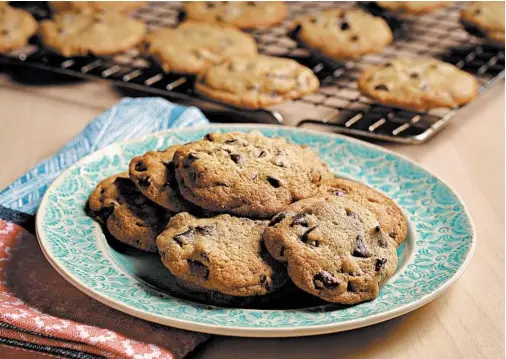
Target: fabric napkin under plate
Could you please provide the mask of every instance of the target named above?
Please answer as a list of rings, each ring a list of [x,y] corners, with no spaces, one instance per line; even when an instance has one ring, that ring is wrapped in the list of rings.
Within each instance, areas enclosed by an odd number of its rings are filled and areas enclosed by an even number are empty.
[[[110,358],[182,358],[208,339],[208,335],[180,330],[151,323],[132,317],[110,308],[88,297],[65,281],[46,261],[34,236],[33,217],[48,186],[63,170],[91,152],[115,142],[170,128],[179,128],[208,124],[207,120],[198,109],[178,106],[160,98],[142,98],[138,99],[125,99],[95,119],[76,137],[52,157],[45,160],[0,192],[0,343],[42,353],[50,354],[56,357],[87,358],[105,357]]]

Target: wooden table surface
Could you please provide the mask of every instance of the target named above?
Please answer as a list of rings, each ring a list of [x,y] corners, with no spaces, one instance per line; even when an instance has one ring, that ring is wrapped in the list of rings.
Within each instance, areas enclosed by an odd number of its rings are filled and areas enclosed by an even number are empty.
[[[504,358],[504,135],[505,117],[504,82],[500,81],[482,97],[462,110],[441,133],[424,145],[415,146],[387,144],[387,148],[405,155],[423,165],[451,185],[466,203],[476,226],[478,243],[474,258],[460,280],[443,295],[429,304],[407,315],[373,326],[347,332],[315,337],[284,339],[249,339],[218,337],[205,346],[195,357],[199,359],[254,358],[389,358],[418,358],[422,359],[453,358]],[[0,188],[4,187],[43,158],[52,154],[83,128],[87,122],[119,100],[121,96],[103,82],[90,82],[61,86],[26,86],[17,84],[0,73]]]

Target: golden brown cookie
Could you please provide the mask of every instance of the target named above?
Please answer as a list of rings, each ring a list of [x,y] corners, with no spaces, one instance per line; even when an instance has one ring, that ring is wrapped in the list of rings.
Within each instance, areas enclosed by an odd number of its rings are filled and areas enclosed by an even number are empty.
[[[159,235],[156,241],[163,264],[170,270],[172,274],[186,282],[229,295],[241,296],[264,295],[275,291],[283,286],[286,282],[287,278],[284,266],[276,262],[267,252],[262,250],[262,234],[268,222],[224,215],[203,219],[194,217],[188,213],[180,213],[171,218],[165,231]]]
[[[259,2],[253,1],[230,1],[226,2],[212,1],[205,1],[201,2],[192,1],[184,3],[184,10],[187,18],[193,20],[202,22],[225,23],[241,28],[258,28],[267,27],[281,23],[286,16],[287,12],[285,4],[280,1],[263,1]]]
[[[386,233],[398,244],[402,243],[405,239],[407,235],[407,222],[401,210],[395,202],[383,194],[361,183],[341,178],[334,178],[329,180],[324,181],[320,187],[320,193],[323,195],[333,195],[349,199],[357,203],[363,207],[371,211],[377,218],[384,232]]]
[[[116,13],[91,14],[87,14],[68,12],[58,13],[52,20],[46,20],[41,23],[41,35],[43,40],[46,45],[65,56],[85,56],[90,54],[99,55],[111,55],[128,49],[137,45],[143,40],[145,33],[145,25],[141,22]]]
[[[55,12],[70,11],[86,13],[98,13],[109,12],[128,13],[144,6],[145,2],[135,1],[51,1],[49,4],[52,11]]]
[[[319,81],[310,69],[291,59],[274,57],[261,55],[261,56],[245,58],[234,58],[212,67],[198,76],[195,86],[197,93],[216,101],[242,108],[251,109],[259,109],[284,102],[291,99],[296,99],[313,92],[319,88]]]
[[[429,58],[417,58],[399,57],[384,64],[369,68],[362,72],[358,81],[358,86],[363,94],[372,98],[381,103],[420,110],[424,110],[441,107],[454,108],[472,101],[477,96],[479,86],[477,80],[471,75],[450,64]]]
[[[393,36],[389,26],[381,17],[377,17],[359,9],[331,9],[323,12],[304,16],[296,21],[296,28],[294,32],[295,37],[302,45],[327,57],[338,60],[349,58],[355,58],[370,53],[375,53],[380,52],[392,42]]]
[[[273,257],[287,263],[288,274],[294,283],[301,289],[327,301],[342,304],[354,304],[373,299],[378,295],[380,286],[393,274],[397,266],[396,244],[383,230],[372,212],[345,197],[327,196],[309,198],[294,203],[272,219],[264,233],[264,240],[267,248]]]
[[[170,212],[157,205],[144,197],[129,178],[127,173],[123,173],[109,177],[99,183],[89,198],[89,208],[96,219],[105,224],[111,235],[121,242],[133,247],[150,252],[156,252],[156,248],[155,239],[165,226],[170,218]]]
[[[215,212],[227,213],[254,218],[270,218],[294,201],[316,195],[321,180],[331,176],[326,164],[320,160],[317,154],[307,147],[289,143],[284,138],[267,138],[258,131],[248,133],[233,132],[208,134],[204,139],[181,146],[174,155],[174,161],[176,168],[176,176],[182,196],[187,200],[202,208]]]
[[[36,33],[38,28],[38,24],[31,14],[29,12],[9,6],[6,2],[0,2],[0,53],[5,53],[26,45],[30,37]]]
[[[257,48],[254,38],[250,35],[242,32],[233,27],[214,24],[200,23],[191,21],[185,23],[174,29],[166,28],[149,34],[146,39],[146,52],[158,62],[165,72],[173,71],[183,73],[198,74],[211,66],[216,65],[227,59],[238,57],[251,57],[257,55]]]
[[[454,2],[450,1],[375,1],[381,7],[395,12],[408,14],[409,15],[420,15],[429,13],[439,9],[444,8],[449,6]]]
[[[462,11],[460,18],[463,23],[467,26],[472,26],[478,29],[485,37],[498,43],[504,46],[505,38],[505,5],[504,1],[478,1],[469,3]]]

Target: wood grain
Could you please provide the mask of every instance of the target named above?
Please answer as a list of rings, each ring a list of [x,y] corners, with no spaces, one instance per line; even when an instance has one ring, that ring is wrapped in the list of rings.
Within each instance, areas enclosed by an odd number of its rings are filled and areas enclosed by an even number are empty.
[[[443,295],[429,304],[411,313],[384,323],[348,332],[316,337],[284,339],[249,339],[217,337],[194,357],[199,359],[254,358],[373,358],[377,359],[406,358],[434,359],[441,358],[504,358],[504,117],[505,113],[504,82],[501,81],[483,96],[460,112],[441,133],[425,144],[416,146],[383,144],[386,148],[405,155],[421,164],[447,182],[462,198],[467,205],[477,229],[478,243],[474,258],[462,278]],[[43,158],[52,154],[83,128],[87,122],[120,99],[120,95],[103,82],[90,82],[61,86],[23,86],[8,80],[6,76],[0,74],[0,188],[4,187]]]

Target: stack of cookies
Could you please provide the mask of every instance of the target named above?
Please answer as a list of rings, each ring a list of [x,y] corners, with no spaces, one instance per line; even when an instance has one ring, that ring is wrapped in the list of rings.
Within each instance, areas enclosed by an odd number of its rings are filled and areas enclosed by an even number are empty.
[[[397,246],[405,239],[407,232],[406,220],[396,203],[382,194],[362,184],[334,176],[323,161],[310,148],[290,143],[282,138],[268,138],[255,131],[248,133],[210,133],[200,140],[182,145],[174,145],[163,151],[152,151],[131,160],[128,173],[121,173],[100,182],[89,198],[89,208],[94,217],[119,241],[141,250],[159,253],[163,264],[185,289],[202,293],[201,298],[221,297],[236,298],[264,298],[284,296],[296,290],[332,303],[354,304],[373,299],[378,295],[379,288],[395,271],[397,264]]]

